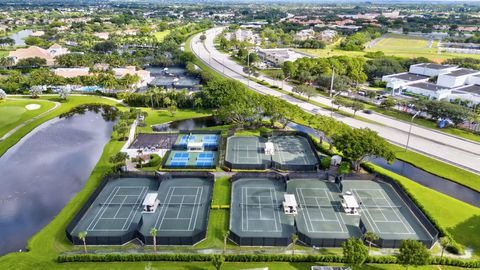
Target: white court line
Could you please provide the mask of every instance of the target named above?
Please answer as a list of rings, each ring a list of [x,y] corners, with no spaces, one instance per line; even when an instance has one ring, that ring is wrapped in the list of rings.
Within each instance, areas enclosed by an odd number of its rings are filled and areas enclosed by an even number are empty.
[[[87,231],[93,231],[99,221],[110,204],[113,199],[116,195],[118,192],[119,188],[117,185],[111,192],[108,197],[107,197],[108,204],[103,204],[100,209],[95,216],[93,220],[92,220],[87,228]],[[92,228],[90,228],[97,217],[99,215],[100,215],[96,222],[94,223]],[[115,190],[115,192],[113,195],[113,191]],[[110,197],[111,196],[112,196],[111,199]],[[110,198],[110,200],[108,200],[109,198]]]
[[[191,213],[189,222],[188,226],[188,230],[190,230],[192,219],[193,221],[193,216],[196,204],[197,204],[197,200],[198,196],[199,187],[197,187],[194,200],[194,205],[191,210]],[[195,224],[193,225],[196,225],[196,221]]]
[[[133,221],[133,220],[138,212],[137,210],[140,208],[141,204],[142,203],[138,203],[140,198],[143,197],[145,197],[148,190],[146,187],[142,187],[142,191],[141,192],[137,197],[135,201],[136,201],[136,205],[132,206],[131,210],[127,218],[127,219],[122,227],[122,229],[126,230],[125,226],[127,225],[128,219],[132,214],[133,212],[133,216],[128,226],[129,227]]]
[[[180,203],[179,208],[178,210],[176,219],[179,219],[181,211],[185,197],[186,196],[182,196],[181,195],[182,199]]]
[[[115,213],[114,217],[115,219],[117,215],[121,209],[121,208],[125,202],[128,197],[123,195],[121,195],[125,197],[124,198],[120,205]]]
[[[190,230],[193,231],[197,223],[198,215],[198,214],[200,210],[200,205],[196,205],[197,209],[195,218],[195,222],[193,224],[193,228]],[[204,191],[203,187],[199,187],[200,189],[200,195],[198,197],[199,202],[198,202],[199,204],[201,200],[203,195],[203,189]],[[196,203],[196,198],[195,201]],[[207,225],[208,227],[208,224]],[[189,227],[190,229],[190,226]]]
[[[412,228],[409,223],[408,225],[404,222],[403,221],[399,215],[400,214],[396,211],[400,211],[392,208],[392,209],[395,214],[399,220],[403,225],[407,232],[412,233],[414,232],[413,228]],[[390,207],[391,205],[390,200],[388,200],[383,192],[380,192],[384,198],[387,202]]]
[[[270,195],[270,199],[272,208],[272,212],[275,222],[275,231],[278,231],[278,226],[276,218],[275,212],[279,212],[275,210],[275,205],[274,198],[272,194],[272,190],[275,197],[275,202],[276,200],[276,195],[275,190],[272,189],[274,188],[270,188],[269,191]]]
[[[168,203],[166,204],[162,204],[161,210],[158,216],[155,224],[155,228],[160,229],[162,225],[164,217],[165,217],[170,203],[171,201],[172,196],[174,192],[175,187],[169,187],[168,192],[167,190],[167,195],[164,202],[168,199]],[[158,221],[160,220],[160,225],[158,225]],[[160,217],[162,217],[161,221],[160,218]],[[163,217],[162,215],[163,213]]]
[[[365,210],[366,215],[371,218],[369,219],[368,217],[366,220],[370,225],[372,228],[376,227],[377,231],[377,232],[381,233],[381,231],[378,227],[376,223],[371,223],[373,222],[373,218],[370,214],[368,210],[363,206],[361,206],[361,209]],[[353,193],[357,196],[361,204],[362,205],[363,205],[363,201],[358,194],[359,193],[355,190],[357,189],[352,189]]]
[[[313,226],[309,212],[307,208],[305,210],[306,216],[305,214],[301,215],[305,218],[304,219],[307,229],[308,232],[312,232],[313,228]],[[301,189],[302,188],[296,188],[296,192],[300,200],[301,198],[302,200],[304,205],[306,205],[306,202],[304,196],[303,198],[303,193]],[[310,223],[310,225],[311,229],[308,228],[308,224]],[[308,219],[307,221],[307,217],[308,215]]]

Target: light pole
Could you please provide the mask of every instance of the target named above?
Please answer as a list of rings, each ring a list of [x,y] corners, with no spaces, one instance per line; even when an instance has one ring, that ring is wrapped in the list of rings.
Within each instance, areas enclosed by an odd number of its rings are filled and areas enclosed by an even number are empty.
[[[407,141],[405,148],[405,153],[408,149],[408,147],[411,134],[413,123],[414,118],[421,112],[419,111],[418,111],[412,116],[408,134]]]
[[[250,52],[251,51],[247,50],[247,66],[248,78],[247,82],[248,80],[248,86],[249,88],[250,78],[250,69],[249,64],[250,66],[249,61]]]

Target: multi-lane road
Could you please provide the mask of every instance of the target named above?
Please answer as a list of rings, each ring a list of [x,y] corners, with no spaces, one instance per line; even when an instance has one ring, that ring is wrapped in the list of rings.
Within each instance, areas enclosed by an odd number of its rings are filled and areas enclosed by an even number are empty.
[[[430,129],[415,125],[413,125],[409,145],[409,149],[422,153],[429,156],[466,169],[480,174],[480,143],[468,140]],[[317,114],[330,115],[331,111],[304,101],[249,80],[244,72],[242,66],[230,59],[229,55],[223,53],[217,50],[214,45],[214,39],[216,35],[220,33],[222,28],[214,28],[205,32],[207,39],[203,42],[200,41],[200,33],[192,38],[190,46],[193,52],[200,60],[213,69],[227,77],[237,80],[259,93],[271,95],[285,100],[295,105],[310,113]],[[360,120],[334,113],[333,115],[336,119],[356,128],[369,128],[376,131],[381,136],[393,143],[400,146],[406,146],[410,124],[406,122],[397,120],[380,114],[365,114],[361,111],[356,114],[373,121],[376,123],[366,122]],[[260,76],[259,79],[280,87],[289,92],[293,89],[291,86],[270,78]],[[331,105],[331,100],[320,96],[311,98],[315,101],[327,105]]]

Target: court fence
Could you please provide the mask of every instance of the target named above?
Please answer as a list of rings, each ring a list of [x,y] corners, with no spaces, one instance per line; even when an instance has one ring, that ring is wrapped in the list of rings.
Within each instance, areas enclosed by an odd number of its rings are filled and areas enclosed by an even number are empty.
[[[350,180],[370,180],[381,183],[386,183],[392,186],[392,187],[397,193],[406,205],[411,211],[417,219],[424,227],[428,233],[432,237],[429,239],[419,239],[418,241],[420,242],[428,248],[432,247],[438,239],[439,235],[439,231],[437,229],[424,213],[406,193],[402,187],[394,180],[386,176],[382,175],[376,175],[350,174],[346,177]],[[382,248],[399,248],[402,240],[388,239],[384,239],[380,237],[377,241],[373,242],[378,246]],[[362,220],[360,220],[359,228],[364,234],[367,230]]]
[[[212,183],[212,188],[214,181],[214,175],[210,173],[204,172],[125,172],[123,173],[107,175],[85,203],[66,228],[66,237],[75,245],[83,245],[83,240],[76,235],[72,234],[74,229],[109,181],[122,177],[139,178],[153,178],[157,180],[159,185],[163,181],[178,178],[202,178]],[[153,244],[153,237],[141,234],[138,229],[142,227],[144,218],[140,218],[138,223],[134,222],[130,225],[129,230],[120,236],[97,236],[87,235],[85,239],[86,244],[91,245],[122,245],[134,239],[138,239],[146,244]],[[210,207],[206,206],[207,215],[202,228],[206,228],[193,235],[184,237],[172,236],[156,236],[156,241],[157,245],[192,245],[206,238],[209,216]],[[210,202],[213,194],[213,189],[207,201]]]
[[[275,237],[261,236],[249,237],[241,236],[236,233],[232,230],[232,226],[233,222],[242,222],[237,220],[233,221],[233,216],[231,213],[230,218],[230,222],[229,239],[238,245],[243,246],[288,246],[291,242],[290,235],[282,237]],[[280,182],[285,185],[286,183],[286,177],[278,173],[272,172],[243,172],[234,174],[231,179],[232,184],[237,181],[242,179],[259,178],[265,178],[274,179]],[[231,192],[231,198],[233,198],[234,189],[232,187]],[[239,203],[232,200],[231,205],[237,204]]]
[[[83,240],[76,235],[72,234],[74,229],[93,203],[109,181],[121,177],[142,178],[147,177],[161,180],[156,172],[123,172],[121,173],[106,175],[99,185],[70,222],[66,229],[66,237],[75,245],[83,245]],[[132,223],[128,231],[123,236],[97,236],[87,235],[85,238],[85,242],[89,245],[121,245],[133,239],[138,238],[137,230],[131,230],[131,228],[139,228],[142,224],[142,219],[140,219],[138,223]]]
[[[209,145],[205,146],[205,150],[208,151],[217,151],[219,147],[220,139],[221,135],[221,131],[217,131],[213,130],[212,131],[206,130],[181,130],[178,132],[179,136],[183,135],[192,134],[192,135],[199,134],[204,135],[208,134],[212,135],[216,135],[218,136],[218,140],[217,144],[213,145]],[[172,147],[172,150],[187,150],[187,149],[186,145],[179,145],[175,143]]]

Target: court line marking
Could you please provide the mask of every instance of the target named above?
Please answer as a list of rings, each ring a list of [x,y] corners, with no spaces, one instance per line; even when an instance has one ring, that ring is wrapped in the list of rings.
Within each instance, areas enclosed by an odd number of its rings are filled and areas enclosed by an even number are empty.
[[[247,232],[281,232],[281,226],[279,230],[279,223],[281,223],[281,219],[279,211],[275,207],[275,203],[277,200],[275,189],[271,187],[253,187],[245,186],[241,188],[241,198],[242,227],[242,231]],[[257,201],[259,202],[257,207],[260,213],[259,218],[250,218],[248,212],[248,198],[270,198],[271,208],[273,219],[261,217],[261,208],[262,204],[260,199]],[[252,221],[275,221],[275,230],[257,229],[250,229],[248,224]],[[263,191],[268,191],[270,194],[270,196],[263,195],[255,196],[248,196],[249,192],[251,189]],[[245,219],[243,216],[245,212]],[[273,191],[273,196],[271,195]]]
[[[100,218],[101,217],[101,213],[105,211],[106,211],[106,204],[105,204],[101,206],[99,210],[89,224],[86,229],[88,231],[92,231],[90,228],[94,222],[96,223],[98,223],[98,219],[97,222],[95,222],[95,221],[100,214]],[[120,186],[116,186],[110,192],[105,201],[105,202],[109,201],[111,202],[115,196],[118,191],[119,187]],[[95,227],[94,225],[93,228]]]
[[[400,212],[399,209],[393,209],[395,214],[399,220],[403,225],[405,227],[406,231],[410,233],[414,233],[414,231],[410,224],[406,224],[399,215],[398,211],[399,212]],[[389,200],[386,198],[384,193],[380,192],[385,199],[390,206],[390,200]]]
[[[368,223],[369,223],[372,228],[375,228],[376,226],[377,232],[381,233],[381,231],[378,227],[376,223],[373,222],[373,218],[370,214],[368,210],[365,211],[366,215],[366,216],[370,217],[370,219],[366,219]],[[355,189],[351,189],[356,196],[358,197],[359,201],[361,204],[361,209],[366,209],[363,205],[363,201],[361,197],[358,194],[357,190]]]

